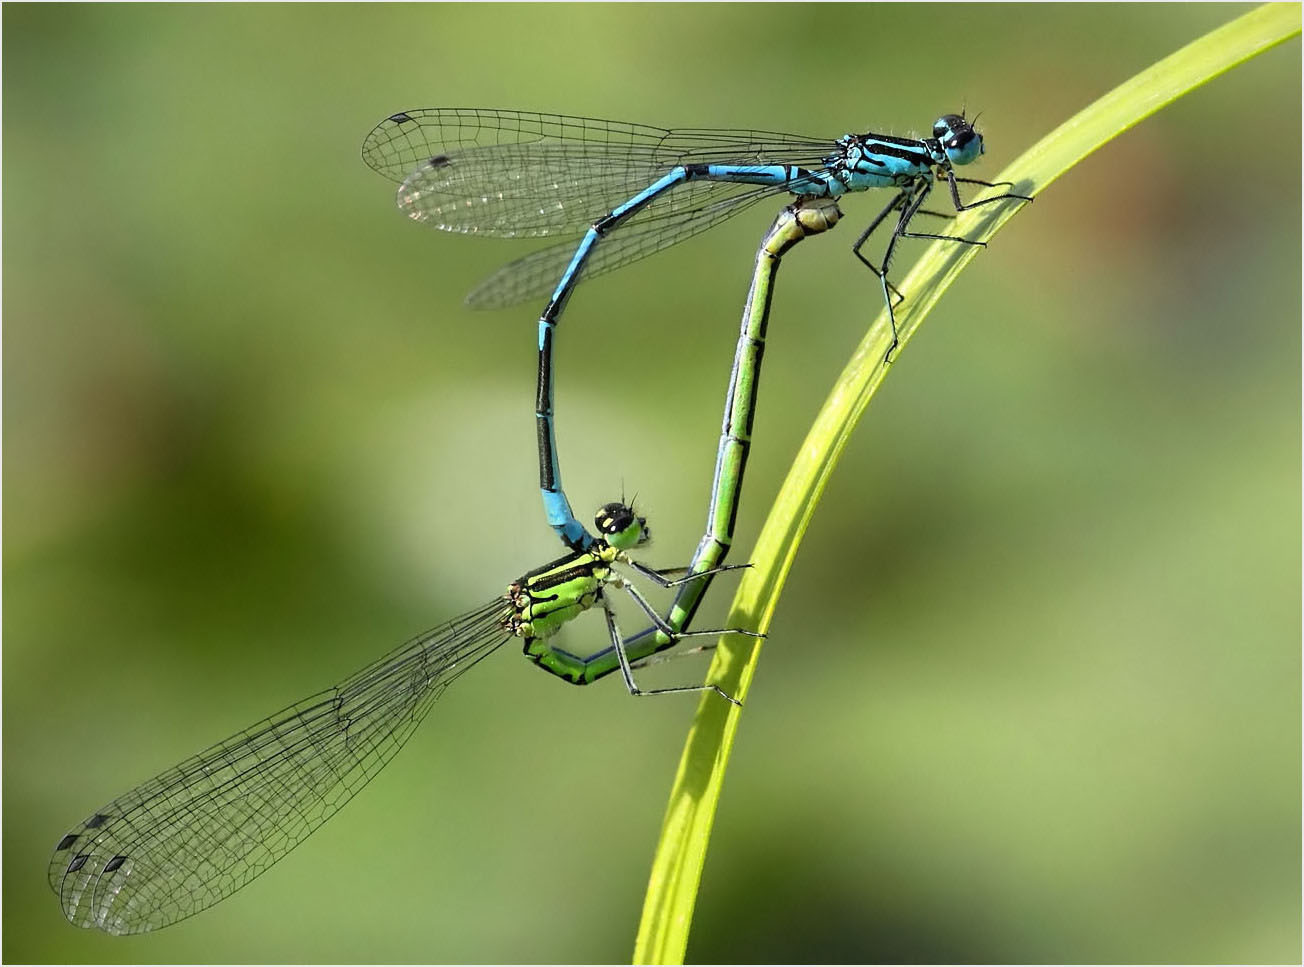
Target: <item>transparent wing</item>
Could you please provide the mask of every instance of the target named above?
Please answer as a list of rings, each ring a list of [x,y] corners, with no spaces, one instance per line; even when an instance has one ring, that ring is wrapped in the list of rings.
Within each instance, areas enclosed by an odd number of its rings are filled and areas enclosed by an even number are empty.
[[[182,920],[229,896],[283,857],[336,812],[392,758],[449,684],[508,639],[502,622],[510,612],[506,601],[500,599],[413,639],[335,686],[289,707],[193,757],[103,807],[60,840],[50,860],[49,880],[70,923],[116,934],[142,933]]]
[[[670,130],[632,123],[502,110],[443,108],[402,112],[384,120],[366,137],[363,159],[378,172],[399,183],[399,207],[413,218],[443,230],[500,237],[532,237],[580,234],[599,217],[653,183],[675,165],[691,163],[775,163],[820,167],[834,149],[834,139],[817,139],[772,132],[695,129]],[[694,212],[737,186],[718,183],[696,183],[676,188],[652,204],[670,212]]]
[[[692,211],[668,218],[652,206],[632,217],[620,230],[605,238],[593,249],[583,271],[586,279],[617,269],[667,248],[708,229],[773,193],[774,189],[751,186],[748,190],[732,194]],[[476,309],[502,308],[529,299],[550,296],[575,253],[579,239],[569,239],[527,255],[500,268],[478,285],[466,298],[467,304]],[[691,184],[677,190],[686,190],[697,186]]]

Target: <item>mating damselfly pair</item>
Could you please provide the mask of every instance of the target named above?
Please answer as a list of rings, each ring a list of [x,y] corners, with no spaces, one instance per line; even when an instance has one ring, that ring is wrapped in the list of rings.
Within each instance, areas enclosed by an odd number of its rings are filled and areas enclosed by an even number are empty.
[[[965,203],[959,184],[996,185],[957,177],[954,170],[983,154],[983,139],[963,115],[945,115],[922,140],[864,133],[823,140],[752,131],[668,130],[629,123],[482,109],[430,109],[392,114],[367,136],[362,154],[369,165],[399,183],[398,206],[411,217],[445,230],[472,234],[563,239],[505,267],[470,294],[472,305],[496,307],[551,293],[538,322],[537,422],[540,480],[547,521],[567,547],[566,555],[517,579],[492,601],[404,644],[343,681],[218,743],[104,806],[57,842],[48,877],[70,922],[119,934],[144,932],[182,920],[230,895],[280,859],[329,818],[392,758],[450,683],[509,640],[520,639],[530,660],[566,680],[580,685],[619,671],[631,694],[712,690],[734,702],[712,684],[642,691],[632,675],[637,665],[685,637],[722,634],[687,629],[730,547],[750,442],[772,292],[780,260],[793,245],[836,224],[840,197],[872,188],[893,188],[892,197],[855,241],[853,253],[876,277],[895,337],[894,303],[904,298],[887,276],[899,238],[926,238],[980,246],[982,241],[909,229],[928,195],[943,177],[956,212],[1004,200],[1029,200],[1009,192]],[[705,532],[688,567],[656,571],[629,556],[650,537],[646,522],[622,502],[601,508],[592,534],[576,519],[563,490],[555,437],[553,348],[557,324],[581,277],[617,268],[699,233],[769,196],[796,196],[777,217],[757,253],[729,384]],[[604,612],[607,647],[582,658],[556,646],[556,633],[592,607]],[[625,639],[611,610],[607,591],[627,592],[651,622],[649,629]],[[617,569],[618,565],[677,593],[664,618]],[[891,218],[892,231],[876,265],[862,250],[873,231]]]

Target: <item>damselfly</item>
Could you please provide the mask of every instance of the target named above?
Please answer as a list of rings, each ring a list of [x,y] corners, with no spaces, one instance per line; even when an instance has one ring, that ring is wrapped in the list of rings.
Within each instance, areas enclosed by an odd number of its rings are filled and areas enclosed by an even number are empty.
[[[984,151],[983,138],[963,115],[946,115],[935,121],[930,138],[907,138],[869,133],[822,139],[759,131],[665,129],[638,124],[508,110],[437,108],[399,112],[382,121],[365,139],[362,157],[377,171],[400,184],[397,204],[411,218],[447,231],[503,237],[561,236],[565,240],[506,265],[473,291],[467,301],[482,308],[506,305],[551,291],[539,323],[539,362],[536,404],[541,490],[548,523],[568,546],[582,549],[595,539],[574,516],[563,489],[555,439],[553,392],[553,333],[582,273],[606,272],[642,258],[715,225],[768,196],[785,193],[804,198],[834,198],[873,188],[895,188],[895,193],[853,245],[853,253],[878,278],[894,335],[886,359],[897,345],[893,300],[901,297],[887,274],[899,238],[929,238],[976,245],[985,243],[952,235],[912,232],[908,228],[940,176],[947,182],[956,213],[1002,200],[1031,200],[1012,191],[967,203],[960,198],[959,183],[996,187],[997,183],[957,177],[954,168],[975,161]],[[875,228],[895,212],[896,219],[878,266],[860,251]]]

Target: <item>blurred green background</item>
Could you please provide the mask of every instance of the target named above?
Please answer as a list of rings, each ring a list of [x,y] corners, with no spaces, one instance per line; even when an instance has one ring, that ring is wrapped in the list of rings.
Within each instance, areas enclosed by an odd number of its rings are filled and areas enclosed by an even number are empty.
[[[291,857],[216,909],[150,937],[115,939],[67,926],[44,880],[49,850],[67,827],[143,779],[481,600],[558,550],[537,505],[533,433],[534,305],[482,316],[462,307],[464,292],[529,245],[440,235],[408,223],[394,210],[393,188],[359,161],[360,141],[375,122],[399,109],[450,104],[513,107],[686,126],[758,127],[834,136],[852,130],[925,131],[940,112],[982,110],[987,176],[1101,93],[1247,8],[1227,6],[25,6],[4,6],[4,957],[5,961],[622,961],[630,955],[650,858],[694,699],[631,701],[615,679],[584,690],[565,687],[504,648],[448,694],[402,755],[359,798]],[[1300,955],[1300,45],[1294,40],[1197,91],[1097,153],[1022,212],[951,290],[896,366],[853,441],[797,561],[749,701],[710,850],[689,957],[699,961],[1297,961]],[[560,441],[576,510],[636,490],[658,536],[645,558],[662,567],[686,561],[702,525],[726,377],[754,245],[773,214],[759,208],[680,248],[582,287],[558,344]],[[798,249],[784,264],[735,559],[742,561],[815,410],[879,303],[848,247],[880,199],[849,198],[845,227]],[[667,683],[698,680],[705,666],[689,659],[657,670]],[[602,641],[596,618],[566,632],[575,651]],[[701,626],[722,619],[724,581]]]

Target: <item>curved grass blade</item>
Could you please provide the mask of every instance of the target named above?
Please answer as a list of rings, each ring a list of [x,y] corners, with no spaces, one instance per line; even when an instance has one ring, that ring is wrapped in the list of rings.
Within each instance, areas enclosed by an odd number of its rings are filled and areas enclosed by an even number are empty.
[[[1014,181],[1017,192],[1035,194],[1092,152],[1172,101],[1270,48],[1300,34],[1300,7],[1296,4],[1270,4],[1255,9],[1167,57],[1104,96],[1037,143],[994,180]],[[741,709],[707,698],[702,701],[689,733],[664,818],[634,952],[634,963],[683,964],[705,854]],[[727,625],[767,632],[800,541],[851,433],[889,368],[881,360],[890,341],[886,318],[879,315],[855,351],[813,424],[768,516],[732,606]],[[897,315],[902,349],[925,316],[977,251],[975,247],[931,246],[901,286],[914,295]],[[746,697],[764,639],[745,639],[723,637],[707,680],[741,699]],[[1016,209],[965,212],[955,223],[956,234],[988,239]]]

